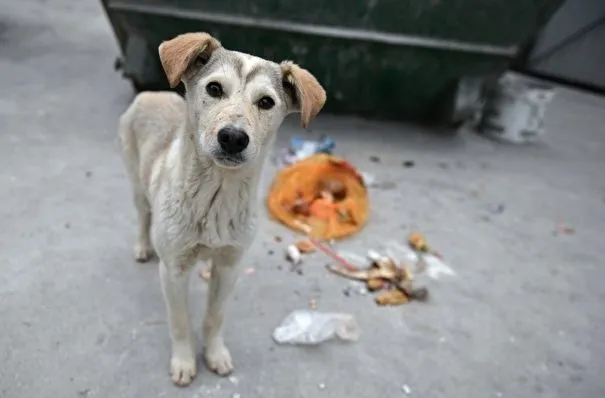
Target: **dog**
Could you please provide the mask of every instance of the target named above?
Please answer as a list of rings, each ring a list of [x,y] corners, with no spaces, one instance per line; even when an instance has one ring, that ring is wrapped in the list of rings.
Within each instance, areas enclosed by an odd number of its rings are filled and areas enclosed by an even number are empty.
[[[326,100],[325,90],[311,73],[290,61],[277,63],[247,54],[225,49],[219,41],[207,33],[185,33],[159,45],[159,57],[170,86],[174,88],[182,81],[185,87],[184,99],[173,91],[139,93],[119,120],[119,136],[123,158],[132,187],[138,218],[138,239],[133,249],[136,261],[145,262],[157,254],[162,289],[167,311],[172,347],[170,370],[172,381],[179,386],[189,385],[197,373],[195,340],[190,327],[188,299],[189,272],[198,261],[210,261],[212,266],[207,305],[203,326],[205,347],[204,357],[209,369],[225,377],[233,371],[232,357],[223,340],[221,329],[224,321],[223,307],[233,288],[237,277],[237,269],[257,230],[257,191],[261,170],[282,121],[288,114],[299,112],[303,128],[320,112]]]

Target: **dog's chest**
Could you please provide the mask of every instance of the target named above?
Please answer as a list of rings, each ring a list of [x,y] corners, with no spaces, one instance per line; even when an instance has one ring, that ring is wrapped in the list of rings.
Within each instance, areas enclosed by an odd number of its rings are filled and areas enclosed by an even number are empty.
[[[254,228],[253,193],[247,182],[222,180],[209,182],[203,185],[189,204],[190,220],[196,236],[197,244],[210,248],[215,248],[229,246],[241,246],[246,244],[251,236]]]

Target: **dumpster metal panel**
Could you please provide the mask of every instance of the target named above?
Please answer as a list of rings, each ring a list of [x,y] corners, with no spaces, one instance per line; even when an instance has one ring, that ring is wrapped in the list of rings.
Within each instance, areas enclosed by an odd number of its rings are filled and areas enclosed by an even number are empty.
[[[499,5],[490,12],[501,12],[511,16],[523,4],[525,30],[515,21],[515,29],[507,29],[482,32],[470,26],[486,27],[486,6],[469,7],[465,12],[438,1],[429,8],[426,1],[397,2],[372,0],[366,4],[340,0],[309,0],[301,7],[298,2],[282,0],[248,1],[220,0],[190,1],[180,0],[106,1],[108,15],[131,36],[144,38],[149,51],[157,55],[157,47],[161,41],[186,31],[209,31],[228,47],[277,61],[291,59],[312,71],[326,88],[328,94],[327,111],[344,112],[382,118],[427,120],[434,119],[451,107],[452,91],[461,77],[502,74],[516,53],[519,42],[536,28],[536,21],[559,0],[534,1],[506,8],[507,1],[490,2]],[[153,84],[146,77],[140,85],[152,88],[166,87],[163,77]],[[446,10],[455,10],[459,14],[449,15],[449,22],[445,24]],[[532,24],[525,20],[529,14]],[[458,6],[468,2],[458,1]],[[477,0],[470,5],[484,2]]]

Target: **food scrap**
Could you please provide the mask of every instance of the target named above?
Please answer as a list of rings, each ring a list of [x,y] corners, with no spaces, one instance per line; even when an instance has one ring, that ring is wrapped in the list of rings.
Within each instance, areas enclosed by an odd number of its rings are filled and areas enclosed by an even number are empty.
[[[398,289],[394,288],[390,288],[389,290],[381,293],[376,296],[375,301],[377,305],[384,306],[392,306],[405,304],[409,302],[409,298],[405,293]]]
[[[418,288],[413,288],[413,275],[407,266],[399,266],[392,258],[383,256],[374,251],[370,251],[367,256],[371,261],[370,267],[365,269],[347,269],[341,265],[327,264],[328,270],[335,274],[348,278],[365,282],[369,291],[380,292],[375,299],[376,303],[381,306],[405,304],[411,300],[424,301],[428,300],[428,289],[424,287]]]
[[[295,245],[300,252],[305,254],[312,253],[316,251],[316,247],[315,246],[310,240],[306,239],[302,240],[297,241]]]
[[[428,245],[424,236],[417,232],[412,232],[408,238],[408,242],[411,248],[417,251],[426,253],[430,251],[430,249]]]

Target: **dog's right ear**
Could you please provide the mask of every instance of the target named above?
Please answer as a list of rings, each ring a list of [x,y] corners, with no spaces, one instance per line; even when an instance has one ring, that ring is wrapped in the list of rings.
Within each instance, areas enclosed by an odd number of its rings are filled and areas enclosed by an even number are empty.
[[[183,75],[191,65],[191,64],[197,60],[204,64],[208,61],[213,51],[222,46],[221,43],[216,39],[207,33],[186,33],[164,42],[159,47],[159,53],[160,59],[169,83],[172,88],[176,87],[181,80]]]

